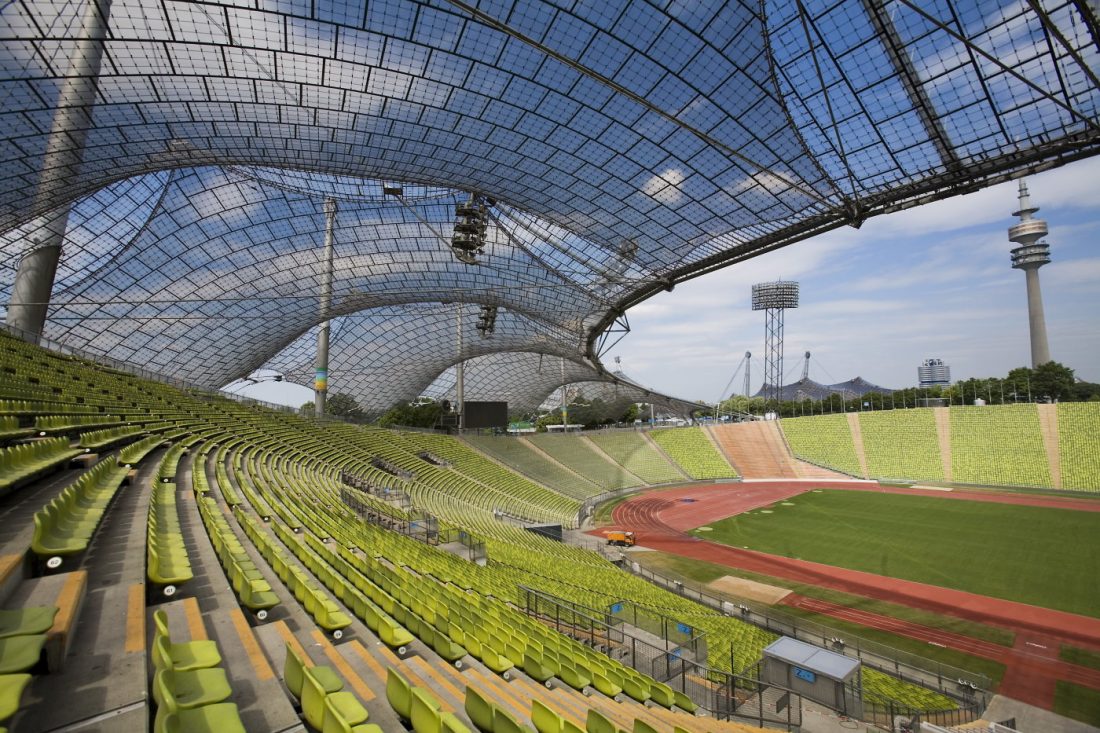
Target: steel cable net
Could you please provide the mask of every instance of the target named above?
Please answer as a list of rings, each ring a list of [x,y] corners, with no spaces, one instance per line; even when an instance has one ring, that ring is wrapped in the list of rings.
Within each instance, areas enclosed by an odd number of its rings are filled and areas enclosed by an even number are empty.
[[[354,397],[367,415],[376,416],[400,401],[410,401],[422,395],[454,401],[454,364],[460,361],[466,364],[465,398],[469,400],[508,401],[511,409],[534,409],[555,385],[560,385],[558,362],[561,358],[578,359],[576,338],[569,344],[568,335],[542,323],[502,310],[491,338],[481,338],[475,329],[477,305],[415,305],[376,311],[366,311],[331,321],[328,393],[343,393]],[[266,363],[265,368],[281,373],[289,381],[310,386],[313,380],[316,337],[315,329],[301,337]],[[569,361],[571,379],[598,379],[598,372],[590,365]],[[517,353],[525,349],[540,349],[544,353]],[[461,353],[457,333],[462,328]],[[547,367],[540,367],[544,356]]]
[[[262,365],[325,318],[367,311],[378,335],[352,343],[387,349],[386,337],[408,345],[418,384],[446,369],[454,355],[445,314],[424,322],[423,335],[401,342],[412,304],[496,304],[519,331],[498,349],[562,354],[599,369],[596,342],[618,313],[676,282],[866,217],[986,185],[1098,152],[1099,57],[1095,6],[1085,0],[789,2],[776,0],[668,5],[616,1],[566,7],[539,1],[469,3],[465,0],[325,2],[240,7],[221,3],[99,1],[103,41],[82,43],[97,16],[82,2],[6,2],[0,11],[0,219],[3,291],[10,290],[16,262],[46,215],[75,200],[46,329],[52,338],[200,383],[218,385]],[[472,191],[493,199],[485,262],[457,263],[445,244],[454,226],[454,205]],[[322,315],[317,305],[326,196],[338,201],[333,309]],[[530,343],[539,332],[555,340],[555,348]],[[399,310],[392,338],[380,325]],[[400,202],[384,190],[391,184],[403,190]]]

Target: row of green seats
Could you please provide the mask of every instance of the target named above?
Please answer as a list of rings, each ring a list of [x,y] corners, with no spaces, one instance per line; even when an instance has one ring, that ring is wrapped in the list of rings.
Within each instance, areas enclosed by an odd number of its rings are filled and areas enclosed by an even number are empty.
[[[631,431],[596,432],[587,437],[605,453],[631,473],[639,477],[647,484],[656,484],[683,481],[685,477],[668,460],[647,441],[642,433]]]
[[[148,436],[136,442],[123,447],[119,452],[117,459],[117,463],[128,468],[136,465],[150,453],[163,444],[166,440],[167,436],[157,434]]]
[[[1062,488],[1100,492],[1100,402],[1082,403],[1058,403],[1057,415]]]
[[[95,414],[74,414],[70,415],[40,415],[35,418],[34,429],[42,436],[54,433],[60,433],[81,428],[118,425],[122,422],[119,416]]]
[[[31,545],[31,551],[53,569],[60,567],[63,557],[79,554],[85,551],[116,493],[127,473],[126,469],[109,460],[104,460],[82,474],[33,516],[34,528]]]
[[[404,722],[416,733],[470,733],[469,728],[452,713],[442,711],[440,704],[431,691],[419,686],[414,686],[394,668],[387,668],[386,698],[391,707]],[[473,689],[467,686],[467,694]],[[518,727],[514,730],[523,730]]]
[[[103,450],[142,434],[147,431],[141,426],[122,426],[80,433],[78,445],[82,448],[88,450]]]
[[[234,488],[229,478],[225,463],[226,457],[231,447],[241,441],[235,440],[220,445],[214,455],[215,471],[215,480],[219,490],[225,502],[232,507],[242,504],[242,500]]]
[[[339,609],[338,605],[329,598],[310,574],[288,560],[286,553],[239,504],[233,508],[234,516],[247,535],[291,593],[302,605],[306,612],[312,616],[317,624],[338,639],[343,636],[343,629],[351,624],[351,619]]]
[[[71,459],[81,453],[80,449],[70,447],[69,441],[64,438],[49,438],[0,449],[0,496],[65,464]]]
[[[847,414],[828,414],[809,417],[785,418],[780,421],[780,426],[793,453],[797,456],[813,463],[826,466],[854,476],[863,476],[856,450]]]
[[[235,534],[213,498],[199,495],[197,500],[202,521],[221,565],[242,606],[252,612],[260,622],[266,620],[270,609],[278,605],[280,601]]]
[[[367,710],[353,693],[344,690],[344,681],[333,668],[323,665],[315,666],[307,659],[301,658],[292,645],[287,642],[284,669],[284,683],[298,702],[305,720],[313,729],[322,733],[384,733],[379,726],[365,722],[370,718]]]
[[[198,436],[191,436],[181,441],[173,443],[163,457],[153,480],[162,483],[174,483],[178,468],[179,461],[193,443],[198,440]],[[166,435],[160,438],[161,444],[167,439],[179,436]],[[158,436],[151,436],[152,439]]]
[[[647,435],[664,450],[666,454],[695,480],[737,477],[736,472],[700,427],[679,427],[677,428],[662,428],[649,431]]]
[[[953,481],[960,483],[1043,487],[1052,488],[1050,467],[1042,436],[1037,406],[1033,404],[992,405],[950,407],[952,466]]]
[[[915,409],[871,411],[859,413],[860,429],[869,476],[881,479],[912,479],[928,481],[944,481],[943,464],[934,412],[932,408]]]
[[[147,576],[153,587],[161,589],[166,597],[174,595],[179,585],[193,579],[193,573],[179,521],[176,498],[176,483],[159,483],[152,486],[147,526]]]
[[[476,449],[493,457],[520,473],[561,494],[582,500],[602,492],[603,488],[584,477],[565,468],[532,448],[530,443],[519,438],[504,436],[465,436],[464,440]]]
[[[609,461],[595,449],[591,442],[579,435],[559,435],[546,433],[533,435],[524,439],[562,464],[598,485],[602,491],[607,491],[639,485],[641,480],[632,475],[620,465]]]
[[[208,640],[177,642],[171,640],[166,613],[162,608],[154,612],[155,629],[152,656],[154,668],[152,691],[157,710],[152,733],[246,733],[236,704],[227,701],[233,693],[224,669],[219,666],[222,660],[216,642]]]
[[[567,526],[574,527],[580,503],[575,499],[555,493],[489,460],[465,444],[450,436],[422,433],[396,433],[390,438],[414,454],[429,453],[447,461],[453,466],[449,471],[428,465],[436,470],[427,472],[441,480],[461,478],[467,481],[453,483],[453,489],[474,500],[488,491],[496,494],[499,498],[484,505],[488,508],[503,508],[540,520],[560,521]],[[439,488],[444,488],[443,484],[436,483]]]
[[[406,647],[414,638],[411,632],[396,617],[397,604],[392,597],[362,575],[353,571],[348,564],[331,555],[327,547],[319,539],[312,549],[304,544],[296,534],[277,523],[273,528],[281,540],[314,575],[327,588],[359,619],[388,646],[403,653]]]
[[[0,441],[11,441],[30,436],[34,434],[33,428],[27,427],[20,427],[20,421],[18,417],[9,415],[0,415]]]

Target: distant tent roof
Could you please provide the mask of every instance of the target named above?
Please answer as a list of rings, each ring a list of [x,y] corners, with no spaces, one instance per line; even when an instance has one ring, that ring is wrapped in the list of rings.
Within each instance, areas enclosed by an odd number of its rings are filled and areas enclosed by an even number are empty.
[[[870,383],[858,376],[845,382],[830,385],[829,388],[835,391],[861,396],[870,392],[878,392],[884,394],[891,394],[895,390]]]
[[[819,400],[828,398],[831,394],[838,394],[846,398],[861,396],[870,392],[878,392],[882,394],[891,394],[894,390],[873,384],[857,376],[847,381],[831,385],[825,385],[808,378],[789,384],[783,385],[780,394],[780,401],[786,401]],[[770,385],[764,384],[753,397],[764,397]]]

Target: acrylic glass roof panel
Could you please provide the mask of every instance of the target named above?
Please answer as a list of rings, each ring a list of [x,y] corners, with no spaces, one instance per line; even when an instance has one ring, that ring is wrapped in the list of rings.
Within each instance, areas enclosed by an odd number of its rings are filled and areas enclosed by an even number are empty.
[[[560,389],[563,383],[572,384],[581,381],[601,378],[597,370],[586,364],[562,357],[539,353],[513,351],[488,354],[467,361],[464,365],[464,399],[470,401],[507,401],[510,414],[522,413],[531,414],[537,410],[549,394]],[[443,373],[424,391],[425,395],[438,399],[456,400],[456,373],[453,368]]]
[[[276,171],[208,167],[175,171],[158,197],[158,206],[137,233],[109,248],[113,256],[53,296],[48,332],[49,337],[122,360],[132,360],[200,384],[218,386],[257,367],[319,321],[318,292],[324,279],[325,200]],[[459,192],[405,187],[401,198],[374,196],[374,189],[363,182],[353,189],[345,182],[311,174],[330,195],[343,185],[347,192],[335,204],[331,316],[377,310],[404,319],[402,307],[415,303],[434,304],[411,313],[428,321],[418,325],[421,340],[384,345],[386,349],[407,348],[404,358],[438,365],[420,386],[425,386],[450,362],[456,310],[438,304],[464,301],[462,321],[468,342],[477,341],[475,325],[479,304],[499,307],[495,351],[511,344],[578,356],[583,353],[586,319],[608,307],[589,286],[600,272],[575,261],[570,271],[549,267],[533,252],[537,236],[554,228],[525,216],[516,222],[510,208],[493,206],[485,250],[476,266],[457,262],[448,247]],[[377,316],[368,335],[375,342],[398,333]],[[116,205],[107,201],[97,218],[110,221]],[[603,291],[624,289],[620,285],[605,285]],[[365,345],[360,338],[348,348]]]
[[[893,0],[839,3],[810,0],[657,5],[625,0],[574,6],[531,0],[471,3],[465,0],[279,3],[112,2],[100,42],[83,40],[95,24],[88,4],[46,0],[0,7],[0,227],[5,260],[64,202],[77,201],[47,331],[55,338],[211,385],[247,373],[328,316],[419,302],[492,303],[528,324],[570,334],[562,340],[593,361],[593,343],[617,313],[675,282],[863,217],[958,192],[1097,152],[1100,94],[1097,18],[1092,4],[1062,0],[980,2]],[[471,189],[493,199],[487,266],[457,264],[445,246],[455,202]],[[324,198],[332,196],[339,205],[333,309],[322,315],[316,305]],[[446,350],[443,337],[408,358],[439,366]],[[383,182],[404,182],[402,202],[385,193]]]
[[[558,364],[559,358],[578,359],[576,336],[503,309],[498,312],[494,333],[486,339],[475,328],[479,307],[475,305],[413,304],[372,309],[334,319],[330,324],[329,393],[344,393],[354,397],[367,414],[378,415],[400,401],[410,401],[422,395],[437,396],[441,391],[433,388],[453,364],[465,360],[469,379],[466,399],[507,399],[507,395],[530,389],[528,382],[534,372],[505,370],[491,378],[498,397],[492,397],[479,388],[483,365],[505,364],[519,352],[538,351],[546,355],[547,364]],[[317,334],[315,329],[300,337],[265,363],[263,369],[282,373],[288,381],[312,387]],[[586,379],[598,374],[593,367],[566,362]],[[534,404],[538,404],[545,392],[540,393]],[[557,366],[552,370],[557,380]]]
[[[510,414],[532,414],[541,410],[555,410],[561,406],[561,389],[564,383],[570,404],[583,404],[590,414],[616,419],[624,413],[624,402],[653,402],[661,414],[688,415],[700,405],[657,393],[634,383],[620,371],[614,374],[601,373],[588,364],[544,353],[508,351],[483,355],[466,361],[464,367],[464,399],[472,401],[507,401]],[[438,377],[422,394],[439,400],[457,400],[455,369],[449,369]],[[604,413],[591,413],[597,407],[596,398],[603,403]]]

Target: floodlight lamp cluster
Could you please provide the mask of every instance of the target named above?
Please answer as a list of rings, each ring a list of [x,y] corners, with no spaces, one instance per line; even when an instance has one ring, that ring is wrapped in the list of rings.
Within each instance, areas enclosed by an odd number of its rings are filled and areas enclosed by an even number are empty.
[[[752,285],[752,310],[759,310],[797,308],[799,296],[799,283],[792,281],[775,281],[777,282],[760,283]]]
[[[455,208],[456,218],[451,243],[452,250],[459,261],[468,264],[476,264],[478,255],[483,254],[488,222],[488,208],[484,198],[471,193],[468,200],[464,202],[457,203]]]
[[[495,323],[497,316],[498,306],[481,306],[476,327],[482,338],[488,338],[495,332]]]

